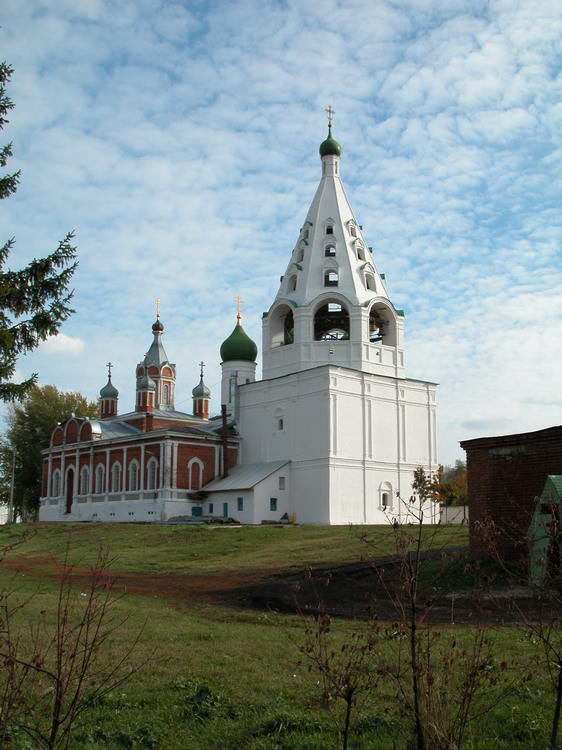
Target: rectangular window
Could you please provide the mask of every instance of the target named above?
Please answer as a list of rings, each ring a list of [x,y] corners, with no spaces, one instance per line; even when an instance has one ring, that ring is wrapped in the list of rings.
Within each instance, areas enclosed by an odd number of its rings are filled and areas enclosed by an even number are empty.
[[[326,234],[333,234],[333,226],[328,226],[326,229]]]
[[[281,490],[285,490],[285,478],[284,476],[280,476],[279,479],[279,489]]]
[[[284,420],[283,418],[279,418],[278,421],[278,429],[279,431],[283,431],[284,429]]]
[[[238,497],[237,500],[237,510],[239,511],[243,511],[243,497]]]
[[[209,515],[212,515],[213,513],[213,503],[209,503],[208,510]]]
[[[273,512],[277,511],[277,498],[270,498],[270,511],[274,511]]]

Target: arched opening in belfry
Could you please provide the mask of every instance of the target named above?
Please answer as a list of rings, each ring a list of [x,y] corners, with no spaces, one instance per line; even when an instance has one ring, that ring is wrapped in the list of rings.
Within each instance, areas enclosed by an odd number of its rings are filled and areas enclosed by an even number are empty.
[[[317,341],[342,340],[346,340],[350,338],[350,323],[349,314],[346,308],[338,301],[328,301],[317,309],[314,318],[314,339]]]
[[[294,341],[294,318],[292,309],[287,305],[279,305],[270,315],[270,344],[271,348],[292,344]]]
[[[371,308],[369,315],[369,341],[372,343],[381,343],[388,346],[396,346],[396,324],[395,317],[386,304],[377,301]]]

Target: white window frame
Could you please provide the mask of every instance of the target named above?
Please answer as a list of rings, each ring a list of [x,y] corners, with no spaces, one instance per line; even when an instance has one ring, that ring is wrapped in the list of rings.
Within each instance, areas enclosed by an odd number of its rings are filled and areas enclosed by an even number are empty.
[[[203,480],[204,464],[202,460],[194,456],[188,463],[187,467],[188,483],[188,490],[198,490],[202,488],[203,484]],[[193,486],[193,469],[194,465],[199,467],[199,487],[195,488]]]
[[[139,483],[139,475],[140,469],[139,462],[134,458],[129,465],[128,474],[129,472],[128,481],[128,485],[129,491],[139,491],[140,484]],[[133,483],[133,469],[135,472],[134,477],[135,481]]]
[[[89,494],[89,470],[88,466],[83,466],[80,472],[79,489],[79,494],[83,496]]]
[[[151,457],[147,463],[147,490],[156,490],[158,482],[158,461],[155,457]]]
[[[116,461],[112,463],[111,472],[111,493],[117,493],[121,492],[122,486],[122,467],[120,461]],[[117,475],[117,481],[115,480]]]
[[[95,494],[104,494],[105,490],[105,467],[103,464],[99,463],[96,468],[95,475]]]
[[[51,497],[60,497],[62,493],[61,494],[62,486],[61,477],[61,473],[60,469],[56,468],[53,472],[51,483]]]

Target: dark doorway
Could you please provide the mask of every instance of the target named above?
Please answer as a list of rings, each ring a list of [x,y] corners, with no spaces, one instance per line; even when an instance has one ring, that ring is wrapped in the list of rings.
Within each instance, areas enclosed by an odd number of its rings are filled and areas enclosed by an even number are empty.
[[[66,513],[70,515],[73,501],[74,483],[74,471],[71,467],[66,474]]]
[[[226,518],[228,517],[228,504],[229,503],[225,502],[223,504],[223,517]]]

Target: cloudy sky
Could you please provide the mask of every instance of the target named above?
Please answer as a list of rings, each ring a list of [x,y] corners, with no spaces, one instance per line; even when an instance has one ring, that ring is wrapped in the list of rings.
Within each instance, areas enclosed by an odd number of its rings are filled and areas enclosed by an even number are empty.
[[[244,327],[261,346],[261,312],[270,306],[320,176],[318,146],[326,131],[324,108],[330,103],[336,111],[334,134],[343,146],[342,173],[353,208],[389,284],[395,306],[406,309],[407,375],[440,382],[440,459],[448,463],[460,456],[459,439],[562,424],[562,7],[559,0],[119,0],[4,0],[0,30],[1,56],[16,68],[8,91],[16,105],[2,139],[15,145],[10,168],[23,170],[21,186],[1,207],[0,238],[17,237],[12,267],[49,252],[69,229],[74,229],[81,263],[75,277],[75,313],[59,337],[18,363],[22,376],[39,370],[40,381],[95,397],[105,380],[104,364],[111,359],[123,411],[133,404],[134,368],[150,344],[155,297],[161,298],[167,353],[178,366],[177,407],[189,411],[200,359],[208,362],[207,382],[219,396],[219,345],[234,325],[234,296],[244,297]]]

